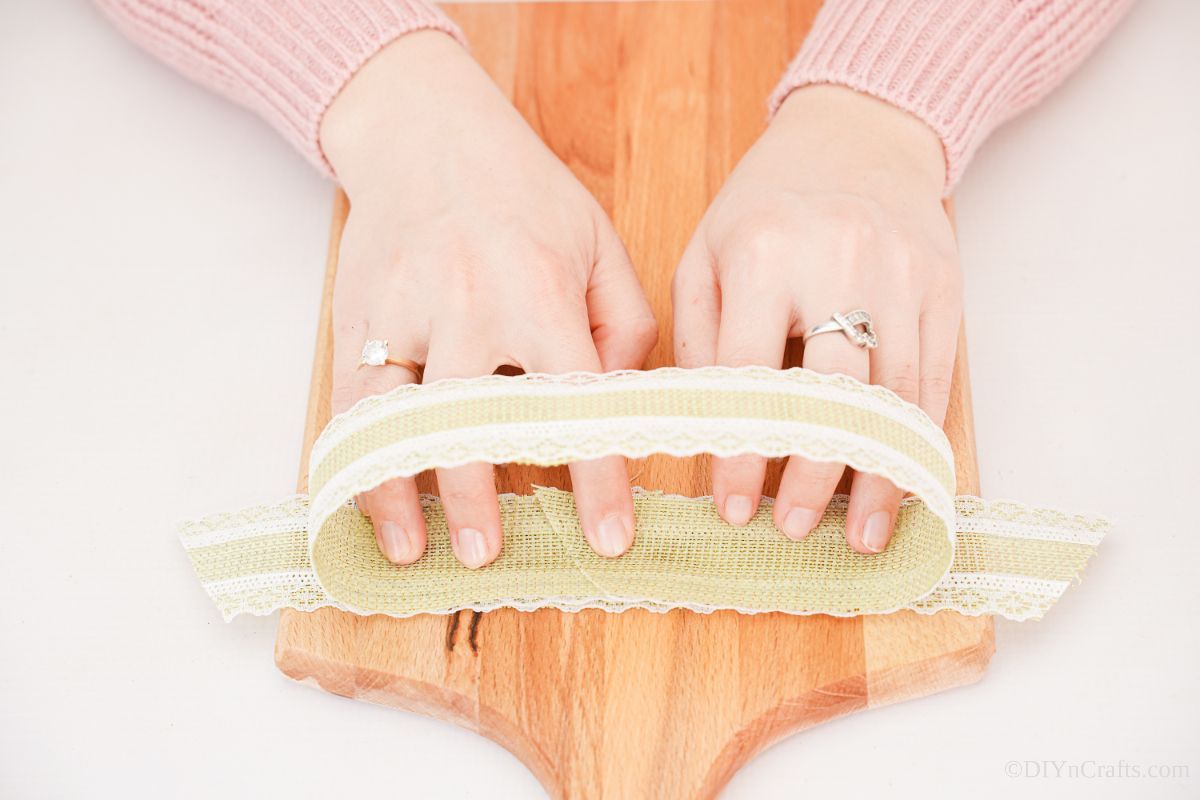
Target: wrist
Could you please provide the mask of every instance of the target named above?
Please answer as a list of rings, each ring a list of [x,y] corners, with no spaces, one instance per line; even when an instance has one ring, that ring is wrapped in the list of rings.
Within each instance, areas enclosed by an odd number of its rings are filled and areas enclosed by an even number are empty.
[[[338,93],[322,118],[319,135],[322,152],[347,190],[394,166],[393,162],[424,152],[451,133],[447,128],[454,125],[454,108],[477,108],[488,104],[488,93],[499,94],[491,80],[452,36],[437,30],[420,30],[401,36],[374,55]]]
[[[933,129],[914,115],[872,96],[845,87],[833,85],[809,85],[791,92],[773,117],[769,130],[773,136],[782,137],[819,170],[823,164],[849,178],[880,177],[900,178],[907,187],[920,186],[941,197],[945,186],[946,166],[942,141]],[[853,170],[845,171],[846,164],[853,164]]]

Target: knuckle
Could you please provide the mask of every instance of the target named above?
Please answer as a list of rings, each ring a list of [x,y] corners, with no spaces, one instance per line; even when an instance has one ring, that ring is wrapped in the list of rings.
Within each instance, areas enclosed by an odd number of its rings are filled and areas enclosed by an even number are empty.
[[[399,478],[386,481],[367,492],[370,497],[372,503],[381,502],[392,508],[399,507],[407,499],[405,483],[410,479]]]
[[[853,351],[858,349],[849,343],[849,340],[839,341],[831,336],[812,340],[820,343],[805,348],[804,355],[804,367],[823,374],[842,374],[864,382],[870,380],[867,365],[863,363]],[[822,343],[819,339],[827,339]],[[811,324],[805,321],[805,325]]]
[[[739,234],[739,238],[743,250],[752,258],[757,257],[768,258],[786,250],[787,244],[787,236],[773,220],[764,220],[744,223]]]
[[[764,457],[750,454],[718,458],[714,459],[713,468],[714,476],[719,475],[726,485],[745,486],[757,482],[761,483],[761,473],[766,461]]]
[[[394,520],[398,517],[402,519],[407,516],[405,504],[397,497],[375,490],[367,494],[367,504],[370,508],[372,518],[383,521]]]
[[[814,461],[816,462],[809,462],[806,469],[801,471],[801,474],[809,477],[815,481],[819,481],[823,485],[839,478],[846,468],[842,463],[838,462]]]
[[[755,365],[764,366],[771,366],[760,350],[758,350],[746,343],[740,343],[729,345],[722,344],[722,349],[719,359],[720,364],[731,367],[739,367]]]
[[[660,335],[657,320],[652,317],[640,317],[630,324],[628,334],[636,346],[640,349],[648,350],[653,348],[657,343]]]
[[[490,498],[490,486],[486,483],[472,482],[468,484],[455,484],[445,487],[439,487],[443,503],[457,508],[480,507],[487,503]]]
[[[445,271],[443,278],[448,295],[461,301],[468,307],[486,293],[483,288],[485,265],[483,257],[474,249],[464,247],[454,251],[449,261],[454,267]]]
[[[914,401],[919,396],[920,386],[919,380],[913,367],[909,366],[882,376],[879,383],[905,400]]]
[[[829,198],[817,214],[814,223],[836,242],[853,246],[876,238],[880,227],[877,219],[880,211],[872,204],[860,196],[836,195]]]
[[[835,484],[840,478],[845,468],[841,463],[831,462],[825,462],[803,461],[800,468],[789,473],[786,482],[789,493],[806,495],[821,494],[832,494]]]
[[[575,278],[560,267],[549,265],[539,265],[531,268],[526,284],[531,290],[530,298],[533,304],[532,311],[541,315],[561,315],[565,309],[581,306],[584,294]]]
[[[748,469],[757,468],[765,459],[764,457],[752,454],[744,454],[721,458],[721,463],[726,469]]]
[[[921,376],[919,389],[921,397],[945,397],[950,394],[952,385],[952,371],[948,369],[939,369]]]
[[[830,236],[838,243],[847,248],[858,248],[862,243],[874,238],[876,231],[873,224],[862,211],[846,205],[839,205],[826,212],[820,222]]]
[[[774,219],[769,216],[759,216],[742,220],[735,226],[730,242],[735,245],[739,274],[748,271],[752,275],[787,257],[794,249],[793,242],[794,237],[786,224],[781,220]]]
[[[352,384],[340,384],[333,387],[331,393],[331,406],[336,414],[353,406],[360,398],[358,391]]]
[[[394,388],[399,384],[394,375],[387,374],[391,371],[389,370],[363,368],[361,376],[355,378],[355,390],[359,398],[384,393]]]

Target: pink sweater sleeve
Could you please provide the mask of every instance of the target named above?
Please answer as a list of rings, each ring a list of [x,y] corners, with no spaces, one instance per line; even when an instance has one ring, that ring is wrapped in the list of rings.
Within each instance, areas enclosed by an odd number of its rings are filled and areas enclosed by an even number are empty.
[[[772,114],[792,90],[811,84],[840,84],[877,97],[922,118],[942,139],[947,167],[946,192],[955,184],[976,149],[996,126],[1040,100],[1080,63],[1113,26],[1133,0],[826,0],[807,38],[769,100]]]
[[[346,82],[372,55],[402,34],[420,29],[439,29],[463,40],[461,32],[440,10],[423,0],[97,0],[98,4],[124,32],[150,52],[188,76],[260,114],[326,175],[334,175],[319,146],[319,127],[324,112]]]

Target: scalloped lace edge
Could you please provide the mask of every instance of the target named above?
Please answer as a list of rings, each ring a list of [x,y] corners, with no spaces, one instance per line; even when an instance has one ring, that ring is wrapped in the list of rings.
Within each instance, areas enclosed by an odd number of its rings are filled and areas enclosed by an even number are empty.
[[[879,613],[910,610],[925,616],[948,610],[969,616],[994,615],[1017,621],[1041,618],[1072,582],[1009,574],[956,572],[952,567],[931,591],[905,606]],[[1094,551],[1111,525],[1104,517],[1065,513],[1054,509],[1033,508],[1009,501],[989,501],[965,494],[954,498],[957,532],[1085,545]],[[330,598],[311,569],[256,573],[202,584],[227,622],[242,614],[264,616],[285,607],[310,612],[326,606],[358,614],[365,613]],[[636,608],[660,614],[678,608],[705,614],[727,610],[745,614],[776,613],[849,617],[858,614],[811,610],[751,608],[622,596],[596,596],[508,598],[485,603],[462,602],[448,607],[409,613],[374,612],[403,619],[420,613],[447,614],[463,610],[483,612],[507,607],[522,611],[552,608],[567,612],[596,609],[617,613]],[[298,494],[281,501],[218,514],[182,526],[179,534],[186,550],[234,541],[289,532],[304,533],[309,519],[307,496]],[[683,496],[637,488],[637,493],[679,498]],[[845,507],[848,497],[838,494],[830,504]],[[919,498],[909,497],[901,505],[920,504]],[[435,495],[421,495],[424,504],[436,501]]]

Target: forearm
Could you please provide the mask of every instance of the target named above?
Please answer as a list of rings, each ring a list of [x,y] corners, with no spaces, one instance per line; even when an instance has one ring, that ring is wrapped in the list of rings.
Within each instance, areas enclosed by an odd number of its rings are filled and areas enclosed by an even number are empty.
[[[321,149],[319,135],[321,121],[328,106],[358,69],[379,50],[398,37],[413,30],[438,29],[462,40],[459,29],[431,3],[419,0],[179,0],[95,0],[121,30],[141,46],[192,79],[253,110],[269,122],[317,168],[332,176],[332,170]]]
[[[976,149],[995,127],[1041,99],[1064,79],[1104,37],[1134,0],[858,0],[827,0],[806,40],[771,97],[770,106],[773,113],[794,89],[813,84],[840,84],[874,96],[915,115],[931,127],[942,140],[946,164],[945,192],[957,181]]]

